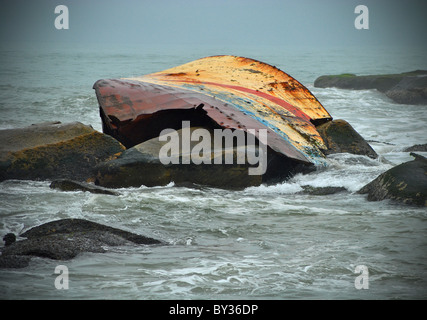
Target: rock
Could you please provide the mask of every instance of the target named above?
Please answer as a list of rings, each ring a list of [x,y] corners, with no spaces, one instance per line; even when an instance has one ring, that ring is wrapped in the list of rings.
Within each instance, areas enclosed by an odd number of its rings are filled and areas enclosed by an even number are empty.
[[[423,152],[427,152],[427,144],[418,144],[420,145],[415,145],[407,148],[403,150],[405,151],[403,152],[411,152],[416,151]]]
[[[4,256],[0,256],[0,269],[3,269],[8,268],[6,269],[15,268],[13,269],[19,268],[23,268],[28,266],[31,260],[30,256],[11,255],[8,255]]]
[[[55,234],[74,234],[78,232],[85,233],[91,237],[94,238],[104,234],[108,235],[112,234],[134,243],[141,244],[160,244],[161,241],[150,238],[112,227],[82,219],[63,219],[55,221],[49,222],[39,226],[32,228],[19,236],[29,239],[34,239]]]
[[[384,93],[395,102],[403,104],[427,104],[427,70],[419,70],[398,74],[373,75],[361,76],[357,76],[353,74],[329,75],[321,76],[316,79],[313,86],[321,88],[334,87],[345,89],[352,89],[356,90],[369,89],[376,89],[379,91]]]
[[[363,137],[345,120],[332,120],[316,127],[320,135],[324,141],[327,148],[327,150],[323,152],[327,155],[337,153],[348,153],[360,155],[365,155],[373,159],[378,158],[377,154]]]
[[[158,240],[108,226],[82,219],[64,219],[53,221],[33,228],[19,235],[28,239],[15,242],[1,249],[0,263],[0,267],[22,267],[28,265],[29,261],[28,256],[34,256],[59,260],[68,260],[73,258],[80,253],[85,252],[101,253],[106,251],[104,247],[135,244],[146,245],[150,245],[163,244]]]
[[[251,166],[247,163],[243,164],[227,164],[214,164],[215,156],[213,149],[209,149],[206,153],[209,157],[210,164],[196,164],[191,161],[187,164],[183,164],[183,157],[187,155],[182,153],[178,145],[178,153],[169,155],[179,160],[179,164],[163,164],[160,158],[161,149],[169,142],[161,141],[156,137],[133,147],[127,150],[116,159],[101,164],[97,166],[97,177],[95,183],[101,186],[111,188],[134,187],[139,187],[143,185],[148,187],[166,185],[173,182],[177,185],[185,185],[192,184],[233,189],[241,189],[249,186],[260,185],[262,182],[262,175],[248,175],[248,168]],[[239,147],[221,149],[219,157],[223,157],[227,154],[231,154],[235,157],[240,153],[244,153],[246,150]],[[181,141],[182,133],[182,129],[177,131],[180,138],[178,142]],[[193,141],[190,146],[191,151],[197,143]],[[198,128],[190,128],[191,133]],[[207,131],[212,129],[205,128]]]
[[[299,192],[300,194],[319,195],[329,195],[348,191],[346,188],[342,187],[330,187],[332,186],[324,187],[314,187],[306,185],[302,186],[303,190],[304,191]]]
[[[412,76],[403,78],[399,83],[390,89],[385,91],[386,96],[398,103],[402,104],[423,105],[427,105],[427,70],[424,75]]]
[[[93,176],[93,167],[101,162],[114,157],[126,149],[120,143],[110,136],[96,131],[91,127],[78,122],[63,124],[57,122],[53,123],[45,123],[17,129],[0,130],[0,138],[2,142],[0,146],[0,181],[8,179],[17,179],[40,180],[63,179],[87,180]]]
[[[427,206],[427,160],[425,157],[412,153],[410,154],[416,158],[413,160],[396,166],[382,174],[357,192],[361,194],[368,194],[367,200],[371,201],[380,201],[386,199],[391,199],[405,204],[421,206]]]
[[[11,233],[6,234],[3,238],[4,243],[5,241],[5,246],[6,246],[10,245],[16,241],[16,238],[15,234]]]
[[[333,75],[324,75],[317,78],[314,82],[314,86],[320,88],[337,87],[335,88],[348,89],[359,90],[376,89],[379,91],[384,92],[390,89],[399,83],[402,77],[400,74],[397,78],[395,75],[378,75],[358,76],[354,74],[346,73],[347,74]]]
[[[120,194],[116,192],[99,186],[97,186],[89,183],[81,182],[70,180],[55,180],[50,184],[50,188],[54,189],[58,189],[64,191],[83,191],[97,194],[118,195]]]

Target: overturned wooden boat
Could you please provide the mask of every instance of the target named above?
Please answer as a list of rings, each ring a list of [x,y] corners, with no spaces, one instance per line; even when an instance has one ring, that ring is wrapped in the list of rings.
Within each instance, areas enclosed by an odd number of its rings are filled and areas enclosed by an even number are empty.
[[[180,129],[183,120],[190,121],[192,126],[203,126],[244,131],[265,129],[267,133],[267,144],[270,150],[294,162],[309,165],[321,165],[326,162],[322,150],[327,149],[315,126],[333,119],[312,93],[297,80],[275,67],[259,61],[242,57],[225,55],[207,57],[159,72],[132,78],[98,80],[94,85],[100,109],[104,132],[113,136],[128,148],[158,136],[162,130],[167,128]]]

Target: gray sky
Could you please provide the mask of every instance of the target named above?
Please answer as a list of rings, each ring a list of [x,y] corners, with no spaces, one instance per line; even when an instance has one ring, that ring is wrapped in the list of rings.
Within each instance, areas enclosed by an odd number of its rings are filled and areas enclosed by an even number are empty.
[[[93,42],[105,43],[150,44],[165,44],[172,43],[194,45],[218,44],[314,46],[354,46],[376,45],[411,46],[427,46],[426,36],[427,26],[427,0],[257,0],[119,0],[10,0],[2,2],[0,13],[0,42],[11,41]],[[369,30],[355,30],[354,23],[356,16],[354,9],[358,4],[365,4],[369,9]],[[66,5],[69,10],[69,30],[57,30],[54,26],[55,15],[54,10],[57,5]]]

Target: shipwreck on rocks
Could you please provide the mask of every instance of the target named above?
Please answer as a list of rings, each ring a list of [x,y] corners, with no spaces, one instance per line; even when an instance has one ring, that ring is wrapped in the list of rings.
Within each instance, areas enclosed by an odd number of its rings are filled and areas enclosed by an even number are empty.
[[[256,60],[234,56],[211,56],[166,70],[134,78],[98,80],[93,86],[98,100],[104,133],[98,132],[91,127],[78,122],[63,124],[59,122],[42,123],[23,128],[1,130],[0,181],[12,179],[46,180],[57,181],[53,186],[95,192],[106,192],[102,189],[79,184],[83,182],[93,182],[102,188],[117,188],[166,185],[172,182],[178,185],[199,185],[226,188],[239,189],[262,184],[282,182],[299,172],[309,172],[318,167],[326,166],[326,156],[332,153],[345,152],[378,157],[369,145],[345,120],[334,120],[312,93],[298,81],[277,68]]]
[[[267,169],[261,178],[250,184],[259,184],[263,182],[282,180],[296,172],[300,172],[318,166],[325,165],[325,151],[327,147],[316,127],[332,120],[331,116],[311,92],[302,84],[278,68],[256,60],[234,56],[210,56],[166,70],[138,77],[117,79],[102,79],[97,81],[94,86],[100,109],[104,133],[111,135],[128,148],[122,156],[100,168],[98,172],[98,183],[110,186],[118,184],[111,181],[115,174],[119,174],[122,180],[126,173],[117,166],[113,168],[112,163],[123,163],[124,159],[130,159],[129,151],[136,147],[162,135],[165,129],[180,130],[183,122],[189,122],[192,128],[198,127],[210,130],[218,129],[244,132],[245,136],[254,135],[261,144],[258,133],[264,131],[267,137]],[[154,148],[151,141],[149,153],[144,153],[144,148],[137,148],[141,156],[148,162],[164,169],[156,154],[161,146]],[[183,183],[191,178],[162,170],[162,184],[180,177]],[[129,167],[136,168],[133,160],[125,163]],[[127,175],[135,181],[135,170]],[[189,163],[187,171],[196,168]],[[133,184],[144,182],[137,179]],[[132,158],[136,155],[134,150]],[[216,174],[215,170],[210,174]]]

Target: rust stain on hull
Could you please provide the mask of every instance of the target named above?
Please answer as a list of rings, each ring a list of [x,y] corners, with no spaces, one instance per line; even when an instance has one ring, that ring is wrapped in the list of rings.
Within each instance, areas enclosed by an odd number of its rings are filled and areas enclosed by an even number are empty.
[[[232,56],[214,56],[201,59],[163,71],[139,77],[122,79],[105,79],[97,81],[94,86],[100,107],[104,132],[111,134],[128,147],[157,136],[163,128],[178,128],[182,120],[191,120],[192,125],[204,124],[245,131],[249,129],[266,129],[268,133],[268,146],[289,158],[303,163],[316,164],[324,164],[324,157],[321,150],[326,148],[314,124],[333,119],[310,91],[295,79],[273,66],[251,59]]]

